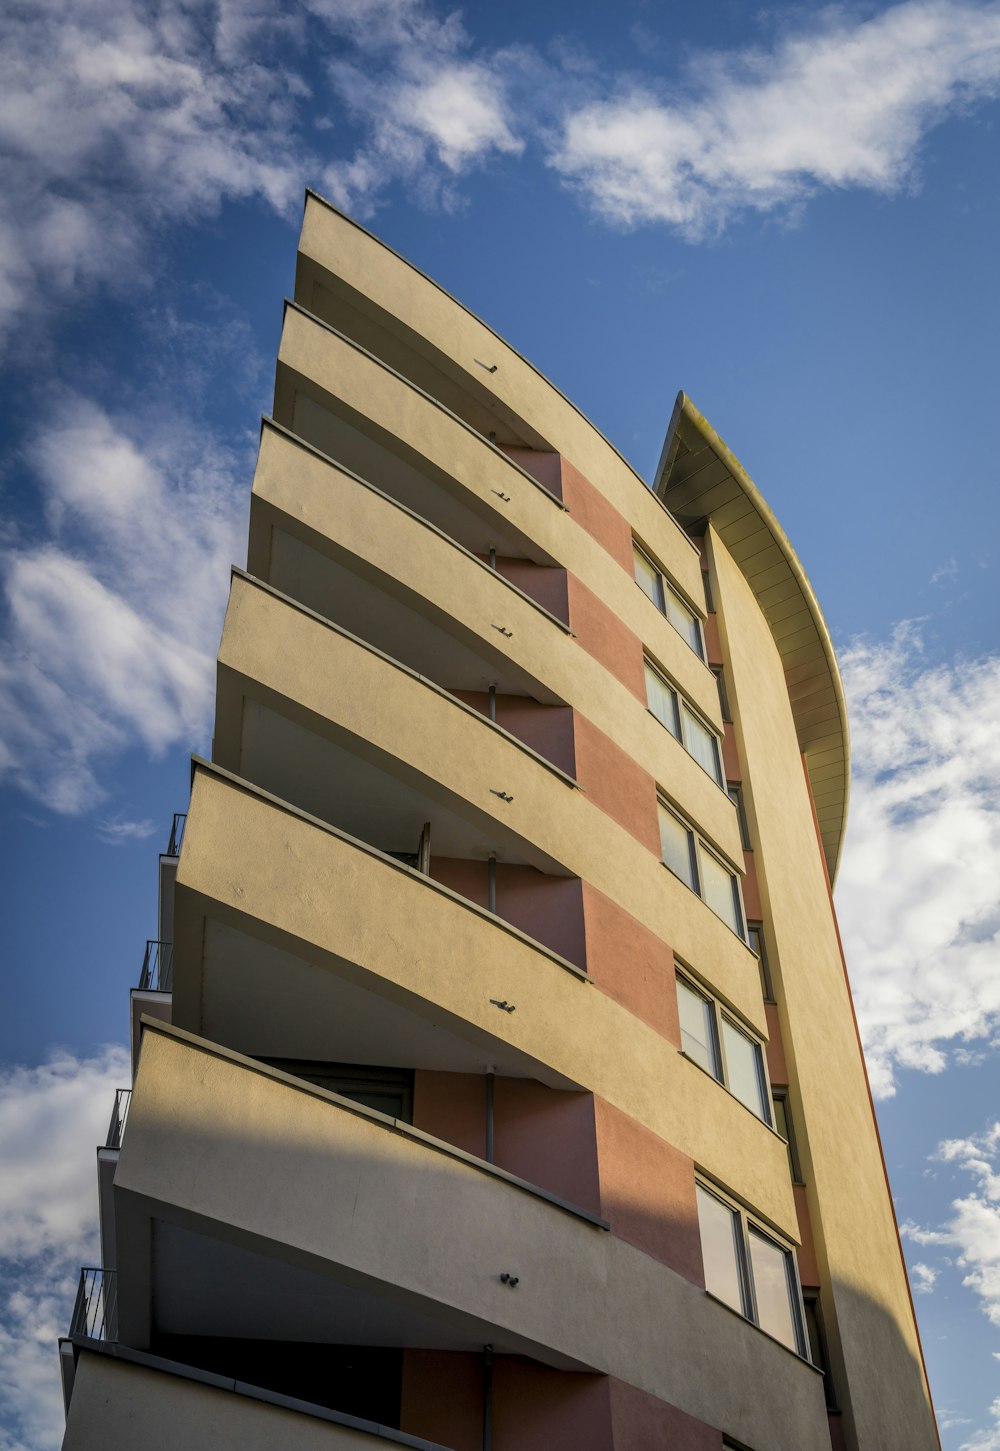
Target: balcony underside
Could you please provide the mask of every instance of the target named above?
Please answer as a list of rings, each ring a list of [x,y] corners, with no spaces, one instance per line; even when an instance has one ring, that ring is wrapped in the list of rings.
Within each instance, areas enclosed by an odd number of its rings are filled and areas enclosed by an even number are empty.
[[[177,939],[174,952],[174,1023],[249,1054],[483,1072],[492,1064],[501,1075],[532,1078],[553,1089],[587,1089],[607,1098],[725,1182],[741,1184],[754,1204],[794,1239],[797,1225],[783,1142],[708,1076],[691,1067],[660,1034],[585,980],[572,966],[520,931],[441,885],[206,766],[198,766],[177,889]]]
[[[586,1324],[601,1289],[603,1230],[465,1157],[338,1096],[306,1086],[200,1041],[151,1024],[145,1036],[126,1138],[115,1177],[120,1339],[145,1349],[160,1335],[239,1337],[320,1343],[478,1350],[486,1343],[567,1369],[595,1368],[586,1349]],[[531,1277],[531,1289],[519,1296],[500,1281],[504,1271]],[[557,1307],[568,1299],[586,1319],[576,1327],[564,1325]],[[575,1286],[564,1283],[570,1263],[577,1265]]]

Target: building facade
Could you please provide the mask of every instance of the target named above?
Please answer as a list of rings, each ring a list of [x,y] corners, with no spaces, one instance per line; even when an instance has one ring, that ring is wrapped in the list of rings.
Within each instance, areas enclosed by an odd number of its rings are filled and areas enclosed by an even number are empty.
[[[780,526],[734,456],[681,394],[652,489],[562,395],[484,324],[364,230],[310,193],[277,362],[274,416],[264,421],[251,501],[247,570],[235,569],[219,656],[213,758],[193,760],[191,802],[160,862],[160,922],[132,998],[133,1088],[120,1094],[98,1165],[103,1266],[84,1271],[70,1336],[60,1344],[68,1412],[64,1449],[449,1447],[451,1451],[933,1451],[937,1436],[830,896],[848,806],[848,724],[834,651],[810,585]]]

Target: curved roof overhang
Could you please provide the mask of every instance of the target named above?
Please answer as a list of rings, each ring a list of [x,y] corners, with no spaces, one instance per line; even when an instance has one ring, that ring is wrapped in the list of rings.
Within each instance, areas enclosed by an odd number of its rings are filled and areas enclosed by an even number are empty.
[[[654,483],[654,491],[688,532],[701,533],[709,522],[741,569],[766,618],[782,660],[800,747],[804,755],[830,880],[834,882],[842,848],[849,796],[849,736],[845,697],[833,645],[812,587],[785,533],[742,465],[682,391],[676,401]]]

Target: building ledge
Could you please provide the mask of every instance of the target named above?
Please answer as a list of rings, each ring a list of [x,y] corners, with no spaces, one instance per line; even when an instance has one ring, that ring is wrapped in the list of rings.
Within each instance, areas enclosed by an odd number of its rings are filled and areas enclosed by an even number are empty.
[[[586,792],[577,780],[502,726],[463,701],[442,686],[321,614],[237,566],[231,566],[231,575],[244,581],[355,644],[421,684],[502,738],[535,761],[569,787]]]
[[[380,1112],[251,1057],[160,1020],[144,1016],[141,1020],[142,1028],[180,1041],[211,1055],[287,1085],[306,1095],[324,1100],[353,1115],[381,1125],[387,1129],[519,1189],[603,1230],[610,1230],[610,1223],[601,1217],[452,1144],[403,1121]]]
[[[429,890],[437,893],[492,924],[500,931],[514,937],[585,984],[593,984],[593,979],[589,973],[507,921],[448,887],[362,840],[317,817],[217,764],[197,755],[191,755],[191,778],[193,783],[196,771],[201,770],[222,780],[331,836],[338,838],[395,870],[417,879]]]

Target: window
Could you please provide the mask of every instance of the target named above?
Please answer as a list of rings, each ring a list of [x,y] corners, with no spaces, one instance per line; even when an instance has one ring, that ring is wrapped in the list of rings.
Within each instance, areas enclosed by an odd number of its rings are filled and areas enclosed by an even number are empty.
[[[266,1058],[263,1061],[280,1070],[372,1109],[407,1123],[412,1122],[413,1070],[325,1061]]]
[[[731,723],[732,719],[722,666],[709,666],[716,679],[722,718],[724,723]]]
[[[747,926],[747,937],[751,950],[757,955],[763,996],[765,1002],[773,1003],[775,1000],[766,953],[762,923],[749,922]]]
[[[802,1301],[792,1251],[756,1222],[742,1208],[700,1182],[696,1186],[706,1289],[802,1357],[807,1358]]]
[[[676,980],[682,1051],[723,1084],[748,1108],[771,1127],[769,1088],[765,1071],[762,1045],[739,1025],[721,1006],[679,973]]]
[[[651,601],[683,637],[700,659],[704,659],[704,647],[700,621],[695,613],[666,581],[661,571],[639,547],[634,545],[634,574],[636,582]]]
[[[661,856],[665,865],[703,899],[706,903],[741,939],[746,940],[738,879],[692,830],[661,801],[659,805]]]
[[[778,1133],[786,1140],[790,1175],[793,1183],[799,1184],[803,1182],[793,1128],[787,1087],[772,1089],[772,1102],[774,1117],[774,1125]]]
[[[808,1343],[812,1362],[824,1374],[824,1390],[827,1408],[836,1411],[838,1407],[832,1379],[829,1368],[829,1359],[818,1291],[803,1291],[803,1302]]]
[[[742,846],[745,851],[752,850],[752,846],[750,838],[744,800],[741,785],[729,782],[727,786],[727,791],[736,808]]]
[[[716,734],[707,727],[669,683],[647,660],[645,666],[648,705],[651,712],[674,736],[720,786],[723,782],[720,742]]]

